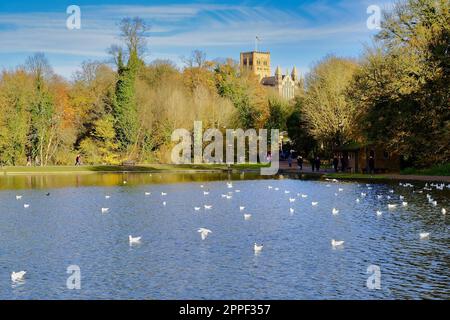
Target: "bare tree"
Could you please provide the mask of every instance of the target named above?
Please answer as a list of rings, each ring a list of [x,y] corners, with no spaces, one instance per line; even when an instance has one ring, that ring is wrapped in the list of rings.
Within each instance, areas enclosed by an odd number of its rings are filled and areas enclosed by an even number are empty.
[[[39,53],[32,54],[34,55],[28,57],[25,63],[25,68],[36,77],[36,80],[40,81],[44,78],[49,77],[53,72],[49,62],[44,53],[39,52]]]
[[[140,58],[146,53],[147,49],[147,33],[150,29],[150,28],[145,21],[138,17],[132,18],[125,18],[121,20],[120,27],[121,37],[125,43],[128,49],[128,53],[130,54],[133,52],[137,53]]]
[[[192,68],[194,67],[198,68],[202,68],[205,66],[206,62],[206,53],[200,50],[194,50],[189,57],[182,57],[183,62],[185,63],[188,68]]]

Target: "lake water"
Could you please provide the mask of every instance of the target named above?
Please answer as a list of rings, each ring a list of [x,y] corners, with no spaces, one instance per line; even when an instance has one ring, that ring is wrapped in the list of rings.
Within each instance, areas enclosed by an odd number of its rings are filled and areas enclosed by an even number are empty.
[[[450,263],[449,216],[441,213],[442,206],[450,210],[450,189],[412,193],[423,188],[423,183],[414,183],[414,188],[401,187],[398,183],[374,183],[368,188],[365,183],[313,181],[285,178],[266,178],[262,180],[248,174],[228,176],[224,174],[94,174],[96,175],[0,176],[0,299],[450,299]],[[68,265],[78,265],[81,271],[81,290],[69,290],[66,285]],[[366,285],[369,265],[379,266],[381,274],[381,289],[371,291]],[[13,283],[10,278],[11,271],[27,270],[24,282]],[[212,232],[203,242],[197,230],[201,227],[209,228]],[[141,244],[129,246],[128,235],[142,236]],[[255,242],[265,245],[262,252],[256,255],[252,247]],[[427,202],[426,192],[439,202],[436,208]],[[334,248],[330,245],[332,239],[345,241],[343,246]],[[398,203],[398,209],[388,211],[387,203]],[[430,232],[429,239],[419,239],[420,232]],[[399,195],[404,196],[409,206],[403,207]],[[253,214],[250,220],[244,220],[243,213]],[[340,210],[338,215],[331,215],[334,207]],[[228,179],[233,180],[233,189],[227,186]],[[103,215],[100,208],[109,208],[109,212]],[[212,205],[212,210],[205,210],[203,205]],[[232,198],[221,197],[231,191]],[[302,198],[298,193],[307,194],[309,198]],[[376,215],[377,210],[383,211],[381,216]],[[22,195],[22,199],[16,200],[16,195]]]

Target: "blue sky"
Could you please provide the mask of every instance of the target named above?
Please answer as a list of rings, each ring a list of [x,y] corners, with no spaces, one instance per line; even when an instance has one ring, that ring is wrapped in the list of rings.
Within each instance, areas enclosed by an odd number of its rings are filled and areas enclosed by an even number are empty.
[[[0,69],[9,69],[23,63],[27,56],[35,52],[45,52],[56,72],[68,78],[78,69],[83,60],[108,60],[107,49],[110,45],[119,43],[117,23],[124,17],[139,16],[150,23],[149,53],[146,59],[170,59],[182,67],[182,57],[189,55],[192,50],[199,49],[205,51],[209,59],[230,57],[238,60],[240,52],[253,50],[256,34],[261,38],[260,50],[271,51],[273,70],[278,64],[285,70],[295,65],[305,74],[313,63],[329,53],[351,57],[358,57],[364,44],[370,44],[375,31],[366,28],[367,10],[368,5],[378,5],[382,8],[389,8],[389,0],[372,0],[258,1],[189,1],[126,0],[8,1],[0,0]],[[73,4],[81,7],[81,30],[70,30],[66,29],[66,8]]]

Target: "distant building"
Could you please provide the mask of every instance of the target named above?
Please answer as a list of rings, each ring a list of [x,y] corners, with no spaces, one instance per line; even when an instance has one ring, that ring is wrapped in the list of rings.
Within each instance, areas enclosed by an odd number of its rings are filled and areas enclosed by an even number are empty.
[[[270,52],[257,52],[253,51],[251,52],[245,52],[240,54],[240,64],[241,68],[246,69],[250,71],[257,76],[258,76],[260,81],[264,78],[271,76],[271,71]]]
[[[287,100],[290,100],[294,98],[301,82],[297,69],[295,65],[290,75],[288,71],[283,75],[280,67],[277,67],[274,77],[271,73],[271,61],[270,52],[257,52],[254,51],[250,52],[245,52],[240,54],[240,65],[242,69],[248,70],[257,76],[261,82],[262,85],[274,88],[278,93],[279,95]]]

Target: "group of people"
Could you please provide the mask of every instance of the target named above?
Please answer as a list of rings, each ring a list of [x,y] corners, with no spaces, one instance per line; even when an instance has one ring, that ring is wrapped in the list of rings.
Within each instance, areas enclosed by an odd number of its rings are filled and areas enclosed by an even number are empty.
[[[346,172],[348,168],[348,157],[340,156],[340,158],[336,155],[333,157],[332,164],[335,172]],[[312,172],[319,172],[321,167],[321,160],[319,156],[318,156],[310,160]],[[375,174],[375,161],[373,156],[371,155],[368,160],[368,174]],[[299,171],[303,171],[303,162],[304,162],[303,158],[300,154],[297,158],[297,167]],[[287,160],[289,167],[293,167],[292,166],[294,158],[292,151],[288,156]],[[340,168],[339,166],[340,163]]]
[[[319,156],[317,156],[311,160],[311,167],[313,172],[317,171],[318,173],[320,170],[321,164],[321,160]],[[300,155],[298,155],[296,160],[297,162],[297,167],[299,171],[303,171],[303,166],[304,160],[302,156]],[[293,162],[293,158],[294,158],[292,153],[290,153],[287,159],[289,167],[292,167]]]

